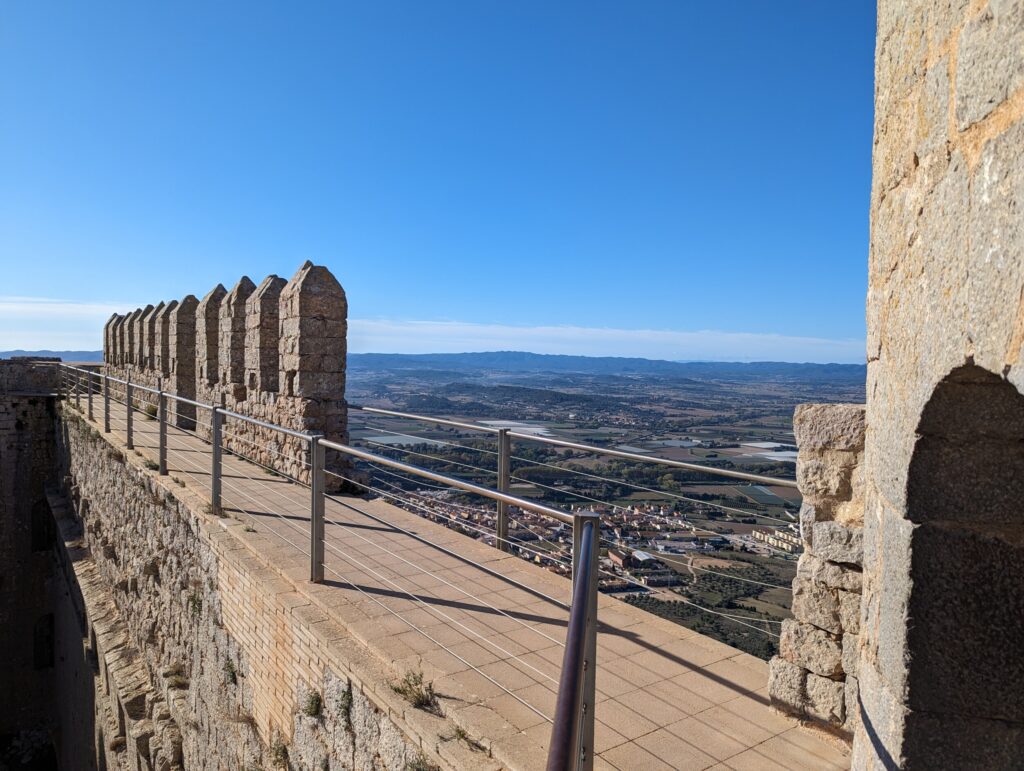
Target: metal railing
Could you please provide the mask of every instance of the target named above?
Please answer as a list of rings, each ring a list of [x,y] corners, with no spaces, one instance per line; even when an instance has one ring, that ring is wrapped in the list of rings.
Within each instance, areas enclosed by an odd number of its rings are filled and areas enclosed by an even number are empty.
[[[510,473],[499,478],[498,489],[479,485],[324,438],[322,434],[300,432],[165,391],[159,377],[155,388],[132,381],[130,369],[126,378],[60,363],[62,393],[81,410],[81,400],[84,393],[87,417],[93,421],[93,393],[102,393],[104,433],[111,433],[111,401],[125,405],[125,448],[134,450],[136,397],[145,392],[156,399],[157,442],[158,474],[167,476],[169,401],[209,412],[209,439],[185,430],[197,439],[210,445],[209,500],[212,512],[220,514],[222,507],[224,420],[230,418],[306,442],[310,472],[310,550],[310,581],[322,584],[325,572],[325,499],[332,498],[326,492],[325,449],[330,449],[349,457],[443,484],[494,501],[504,524],[499,530],[497,546],[508,549],[508,508],[515,507],[573,526],[572,601],[554,719],[548,769],[592,769],[594,756],[594,715],[596,703],[596,642],[600,516],[591,512],[569,512],[508,493]],[[506,469],[511,455],[509,440],[514,433],[495,428]],[[472,426],[445,420],[450,425]]]
[[[350,406],[350,430],[375,431],[402,440],[390,445],[376,435],[351,440],[382,448],[383,453],[427,458],[436,466],[455,466],[460,472],[498,479],[499,488],[509,480],[532,485],[544,498],[552,498],[558,506],[567,499],[579,499],[585,507],[598,506],[609,512],[599,542],[610,549],[645,549],[627,534],[615,532],[620,525],[627,529],[668,529],[667,539],[680,529],[700,538],[721,537],[729,523],[753,524],[791,532],[794,539],[797,527],[796,517],[779,498],[777,515],[768,512],[765,505],[754,505],[759,511],[718,502],[706,494],[700,499],[637,482],[630,471],[594,473],[595,469],[572,464],[573,453],[564,459],[527,457],[511,452],[511,440],[551,446],[553,455],[558,449],[570,449],[593,456],[606,456],[648,466],[663,466],[711,476],[722,476],[761,485],[798,488],[793,479],[677,461],[601,446],[589,445],[507,428],[378,408]],[[424,497],[422,491],[409,492],[411,480],[378,468],[378,472],[397,477],[397,484],[376,476],[377,483],[395,491],[390,493],[377,487],[371,489],[437,522],[439,517],[475,538],[495,536],[497,547],[516,552],[525,559],[547,565],[560,573],[567,567],[558,557],[565,552],[563,545],[543,536],[543,528],[527,522],[525,517],[514,518],[500,508],[488,517],[485,510],[455,501],[448,504],[454,517],[434,510],[445,498],[443,491],[431,501],[418,502],[410,497]],[[599,566],[602,581],[601,590],[614,592],[661,591],[664,598],[686,605],[692,612],[715,618],[739,628],[737,632],[751,631],[778,641],[780,620],[771,614],[754,610],[755,615],[710,607],[674,589],[657,589],[677,583],[652,583],[621,565],[617,570],[611,560],[602,560]],[[792,556],[762,540],[759,545],[766,551],[773,566],[760,577],[743,575],[743,571],[722,572],[693,559],[694,552],[675,552],[675,560],[687,553],[685,568],[677,562],[666,567],[679,574],[707,578],[712,581],[723,579],[762,591],[776,589],[791,592],[787,574],[793,567]],[[495,439],[495,444],[433,434],[420,435],[414,429],[369,423],[377,415],[456,429],[466,433],[476,432]],[[630,511],[629,501],[616,503],[608,499],[608,485],[640,493],[647,498],[662,498],[676,504],[674,514]],[[532,477],[523,466],[554,470],[563,475],[566,482],[543,483]],[[702,510],[722,511],[727,519],[715,525],[699,525]],[[451,455],[461,456],[464,451],[481,454],[490,461],[479,466],[463,457],[453,460]],[[595,482],[606,488],[604,495],[590,491]],[[740,543],[757,541],[748,535],[739,537]],[[490,531],[484,529],[492,518],[495,522]],[[509,523],[519,526],[510,534]],[[430,449],[425,445],[435,445],[441,449]],[[351,421],[362,412],[361,420]]]

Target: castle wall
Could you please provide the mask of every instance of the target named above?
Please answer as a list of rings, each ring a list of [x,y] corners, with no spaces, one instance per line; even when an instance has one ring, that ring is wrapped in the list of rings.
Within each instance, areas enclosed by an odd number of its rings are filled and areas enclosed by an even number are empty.
[[[0,746],[5,736],[30,735],[41,730],[43,738],[51,724],[50,707],[54,687],[53,612],[50,588],[54,570],[51,558],[52,536],[44,489],[55,477],[54,436],[55,406],[51,393],[57,390],[57,368],[23,359],[0,360],[0,662],[0,694],[7,696],[0,700]]]
[[[864,581],[858,678],[862,708],[853,751],[854,768],[934,768],[1011,767],[1024,756],[1024,674],[1019,652],[1024,649],[1024,520],[1019,503],[999,491],[1020,492],[1022,419],[1024,310],[1024,3],[1020,0],[880,0],[878,11],[873,169],[868,303],[867,427],[864,457]]]
[[[793,585],[793,619],[783,622],[779,654],[770,661],[769,697],[776,708],[826,730],[849,743],[858,724],[857,671],[863,560],[863,455],[865,431],[864,405],[817,404],[798,406],[793,420],[798,449],[797,478],[803,500],[799,519],[804,548]]]
[[[276,768],[365,768],[402,769],[421,761],[422,752],[390,718],[391,706],[382,707],[378,691],[388,692],[389,675],[363,648],[297,591],[299,587],[247,542],[243,524],[210,514],[201,495],[144,467],[141,459],[114,446],[69,404],[62,411],[60,440],[62,476],[71,504],[54,506],[64,540],[63,564],[70,586],[82,596],[71,605],[80,609],[81,627],[75,626],[75,612],[64,612],[62,644],[83,682],[81,662],[91,662],[95,686],[80,696],[94,695],[93,725],[66,718],[66,732],[80,749],[92,733],[107,768]],[[320,695],[320,714],[307,714],[307,701],[312,693]]]

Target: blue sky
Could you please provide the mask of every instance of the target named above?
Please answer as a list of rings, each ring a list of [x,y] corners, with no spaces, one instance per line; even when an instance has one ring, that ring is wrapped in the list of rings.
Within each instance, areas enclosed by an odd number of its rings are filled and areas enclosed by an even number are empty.
[[[523,350],[671,358],[863,361],[875,4],[868,2],[480,2],[234,3],[55,3],[25,0],[5,4],[0,25],[0,348],[99,348],[101,325],[110,312],[232,284],[240,276],[291,275],[305,258],[330,266],[349,294],[351,351]]]

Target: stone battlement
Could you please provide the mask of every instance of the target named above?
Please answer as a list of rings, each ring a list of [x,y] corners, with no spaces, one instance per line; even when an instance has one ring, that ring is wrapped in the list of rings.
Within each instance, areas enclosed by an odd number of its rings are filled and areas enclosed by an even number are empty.
[[[111,316],[104,328],[104,366],[108,374],[204,403],[222,406],[235,412],[298,431],[319,432],[334,441],[347,442],[347,404],[345,400],[347,301],[342,286],[327,268],[307,261],[289,281],[271,274],[257,286],[244,275],[229,292],[220,283],[199,300],[192,295]],[[246,422],[229,418],[224,427],[224,447],[302,481],[308,481],[308,443]],[[197,415],[194,406],[169,400],[169,419],[177,426],[209,437],[209,416]],[[137,390],[134,400],[140,405],[156,404],[152,394]],[[328,457],[332,469],[344,464],[340,457]]]

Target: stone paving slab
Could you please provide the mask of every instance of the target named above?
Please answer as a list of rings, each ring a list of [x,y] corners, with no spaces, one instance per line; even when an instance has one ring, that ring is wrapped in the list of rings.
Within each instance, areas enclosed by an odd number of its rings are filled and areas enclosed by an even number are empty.
[[[313,593],[320,609],[394,669],[396,679],[409,671],[421,671],[434,685],[445,713],[474,736],[486,738],[494,757],[512,768],[542,768],[545,763],[564,644],[571,586],[568,580],[380,500],[335,496],[326,502],[325,557],[326,585]],[[599,621],[595,767],[610,769],[848,769],[850,759],[833,746],[768,708],[766,662],[605,595],[599,597]],[[251,525],[245,536],[249,545],[297,583],[309,580],[309,489],[227,453],[223,456],[223,512]],[[210,477],[208,444],[171,426],[168,430],[168,473],[207,495]],[[138,413],[134,419],[135,446],[144,457],[156,460],[158,424]],[[124,405],[112,403],[112,429],[123,440]],[[95,412],[99,424],[102,407],[98,401]]]

